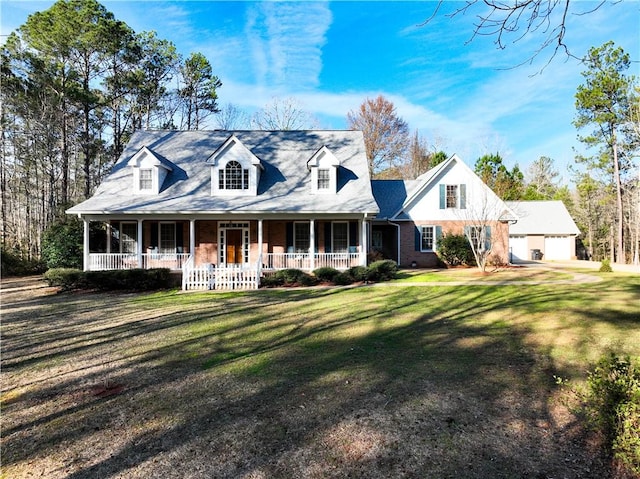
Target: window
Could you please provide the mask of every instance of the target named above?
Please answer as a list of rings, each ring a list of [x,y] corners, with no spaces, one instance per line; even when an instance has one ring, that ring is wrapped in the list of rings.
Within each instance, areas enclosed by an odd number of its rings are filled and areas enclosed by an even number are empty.
[[[162,254],[172,254],[176,253],[176,223],[159,223],[159,252]]]
[[[333,252],[338,253],[344,253],[348,252],[349,240],[349,226],[347,222],[335,222],[332,226],[332,242]]]
[[[294,223],[294,251],[297,253],[308,253],[310,248],[310,228],[309,223]]]
[[[122,222],[120,225],[120,253],[126,253],[135,254],[137,251],[137,223],[128,223]]]
[[[249,172],[247,169],[243,169],[241,164],[236,161],[229,161],[224,169],[219,171],[219,189],[224,190],[232,190],[249,189]]]
[[[152,190],[153,186],[153,178],[152,180],[153,170],[151,169],[145,168],[139,170],[139,188],[142,192],[142,190]]]
[[[458,185],[446,185],[446,208],[456,208],[458,205]]]
[[[481,226],[469,226],[465,228],[465,233],[468,237],[474,250],[477,252],[483,252],[491,250],[490,228],[489,226],[485,227]]]
[[[318,172],[318,181],[317,186],[318,190],[326,190],[330,188],[330,170],[326,169],[319,169]]]
[[[434,251],[435,247],[435,226],[421,226],[421,251]]]

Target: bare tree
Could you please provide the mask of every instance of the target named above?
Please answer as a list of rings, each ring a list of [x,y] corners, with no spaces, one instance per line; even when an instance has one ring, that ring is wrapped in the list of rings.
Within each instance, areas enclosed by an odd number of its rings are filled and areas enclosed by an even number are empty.
[[[479,36],[495,37],[494,42],[499,49],[505,49],[508,44],[517,42],[531,34],[541,34],[540,43],[533,53],[520,64],[530,63],[542,52],[548,49],[552,51],[549,62],[559,53],[563,53],[568,57],[575,57],[571,52],[565,40],[568,15],[574,15],[579,16],[588,14],[597,10],[605,4],[607,0],[599,0],[595,5],[591,2],[580,2],[573,0],[522,0],[513,2],[501,0],[467,0],[461,5],[457,4],[453,11],[444,15],[451,18],[475,12],[475,27],[468,44]],[[440,0],[437,5],[431,17],[422,24],[427,24],[440,13],[441,9],[447,2]],[[611,3],[620,3],[618,0]]]
[[[249,127],[251,121],[248,115],[238,107],[230,103],[228,103],[221,107],[215,117],[215,121],[218,128],[224,130],[232,130],[245,129]]]
[[[356,111],[350,111],[347,115],[348,129],[363,131],[367,157],[369,161],[369,171],[371,176],[377,175],[385,169],[394,169],[404,164],[409,142],[409,129],[407,123],[397,115],[396,109],[392,102],[380,95],[374,99],[367,98]]]
[[[283,99],[274,97],[270,104],[265,105],[265,107],[255,113],[251,120],[251,124],[256,128],[262,130],[305,130],[318,128],[319,122],[314,116],[305,110],[300,102],[293,98],[287,98]]]

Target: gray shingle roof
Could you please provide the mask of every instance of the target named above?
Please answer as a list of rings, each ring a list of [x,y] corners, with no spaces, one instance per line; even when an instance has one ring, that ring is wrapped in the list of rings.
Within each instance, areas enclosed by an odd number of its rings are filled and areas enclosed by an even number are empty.
[[[511,201],[506,204],[517,213],[519,218],[516,224],[510,225],[509,231],[511,235],[577,235],[581,233],[576,225],[562,201]]]
[[[70,214],[156,214],[179,213],[189,214],[246,213],[362,213],[377,214],[378,208],[372,193],[362,133],[356,131],[164,131],[136,132],[113,169],[91,198],[69,209]],[[211,196],[211,167],[206,160],[233,134],[256,156],[264,167],[256,196]],[[170,162],[174,169],[168,175],[159,194],[151,196],[134,195],[131,168],[126,164],[144,145],[163,161]],[[324,145],[340,160],[337,194],[312,194],[307,161]]]

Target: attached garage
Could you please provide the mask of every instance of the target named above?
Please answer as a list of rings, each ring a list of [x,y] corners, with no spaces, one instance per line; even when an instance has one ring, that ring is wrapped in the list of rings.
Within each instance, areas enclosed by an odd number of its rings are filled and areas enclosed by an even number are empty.
[[[552,260],[568,260],[572,259],[572,252],[575,252],[575,237],[557,235],[559,236],[545,236],[544,243],[544,255],[543,259]],[[571,242],[574,243],[572,248]]]
[[[539,251],[543,260],[568,260],[575,259],[575,239],[580,232],[562,201],[523,201],[506,203],[518,215],[518,221],[509,225],[509,245],[513,262],[531,261],[532,257],[532,250]]]
[[[528,252],[528,243],[526,235],[510,235],[509,238],[510,262],[514,262],[525,261],[530,259]]]

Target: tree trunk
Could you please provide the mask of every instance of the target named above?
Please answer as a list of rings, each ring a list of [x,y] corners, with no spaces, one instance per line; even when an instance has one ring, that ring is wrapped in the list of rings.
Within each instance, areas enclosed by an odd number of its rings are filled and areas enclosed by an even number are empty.
[[[616,199],[617,221],[616,227],[617,229],[617,241],[616,262],[622,264],[626,263],[626,256],[624,244],[624,220],[622,198],[622,189],[618,159],[617,139],[614,133],[613,140],[613,163],[614,179],[616,187]]]

